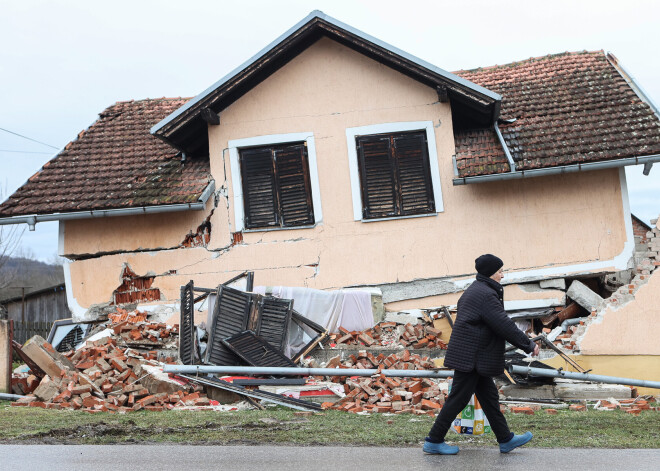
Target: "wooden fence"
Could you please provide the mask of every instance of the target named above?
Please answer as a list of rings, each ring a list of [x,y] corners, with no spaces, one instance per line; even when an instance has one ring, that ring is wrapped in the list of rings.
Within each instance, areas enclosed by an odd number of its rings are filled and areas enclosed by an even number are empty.
[[[14,321],[14,340],[21,344],[22,344],[34,335],[38,335],[47,340],[49,333],[54,322],[18,322]]]

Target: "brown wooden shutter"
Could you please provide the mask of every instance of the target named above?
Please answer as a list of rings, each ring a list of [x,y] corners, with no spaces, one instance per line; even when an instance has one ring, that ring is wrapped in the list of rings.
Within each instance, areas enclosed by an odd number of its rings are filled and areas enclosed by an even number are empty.
[[[375,218],[393,216],[397,214],[394,165],[390,147],[390,140],[388,136],[361,136],[357,140],[363,208],[363,218]]]
[[[241,166],[244,202],[245,222],[245,228],[253,228],[273,226],[279,225],[278,206],[273,157],[271,148],[241,149]]]
[[[315,224],[306,147],[304,143],[246,149],[241,150],[240,155],[244,201],[245,228],[289,227]]]
[[[281,216],[281,225],[285,227],[315,224],[314,217],[306,147],[303,143],[292,145],[282,146],[275,148],[274,155]]]
[[[367,219],[420,214],[435,212],[435,207],[430,172],[426,134],[423,130],[414,132],[363,136],[357,138],[363,209],[363,217]]]
[[[393,137],[398,173],[398,183],[400,190],[400,215],[411,215],[435,212],[435,207],[428,155],[428,148],[425,132],[418,132],[399,135]]]

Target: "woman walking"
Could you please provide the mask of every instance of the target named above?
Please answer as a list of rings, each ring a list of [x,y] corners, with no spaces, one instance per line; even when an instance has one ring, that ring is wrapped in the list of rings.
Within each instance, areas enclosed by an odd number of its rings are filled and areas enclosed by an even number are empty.
[[[498,392],[492,377],[503,373],[505,340],[532,355],[538,355],[539,347],[524,334],[506,314],[503,302],[503,288],[500,284],[503,274],[503,261],[494,255],[486,254],[475,259],[475,267],[478,273],[475,282],[471,284],[458,301],[458,310],[443,365],[455,370],[451,391],[424,443],[423,452],[431,454],[457,454],[460,448],[444,443],[444,438],[456,416],[465,408],[474,393],[477,397],[495,435],[502,453],[506,453],[532,440],[531,431],[515,436],[509,429],[506,420],[500,409]]]

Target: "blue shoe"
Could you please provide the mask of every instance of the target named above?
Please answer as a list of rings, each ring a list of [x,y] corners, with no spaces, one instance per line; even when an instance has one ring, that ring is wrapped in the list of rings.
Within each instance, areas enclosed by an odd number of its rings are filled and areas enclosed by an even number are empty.
[[[501,453],[507,453],[518,447],[523,445],[529,442],[533,437],[531,432],[528,431],[521,435],[514,435],[508,442],[500,443],[499,447]]]
[[[433,443],[429,441],[425,440],[423,447],[423,452],[429,454],[452,455],[456,455],[459,451],[459,446],[451,446],[444,442],[440,443]]]

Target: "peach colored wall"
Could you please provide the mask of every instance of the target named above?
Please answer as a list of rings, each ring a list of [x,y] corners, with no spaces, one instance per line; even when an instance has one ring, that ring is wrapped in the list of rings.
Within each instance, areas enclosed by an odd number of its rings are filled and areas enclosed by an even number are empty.
[[[206,218],[212,207],[212,203],[208,201],[206,210],[165,213],[130,216],[71,220],[59,223],[64,225],[64,244],[62,255],[80,255],[119,251],[148,250],[177,247],[182,243],[186,235],[190,232],[195,232],[197,228]]]
[[[256,284],[306,286],[323,289],[472,274],[474,258],[485,251],[499,254],[509,269],[530,269],[611,259],[622,251],[626,238],[618,169],[558,176],[458,186],[452,186],[454,142],[449,104],[438,102],[436,91],[328,39],[321,39],[221,113],[221,126],[209,126],[211,169],[218,189],[225,185],[230,198],[222,198],[213,215],[210,249],[179,250],[111,256],[71,263],[72,292],[82,306],[107,300],[118,284],[122,261],[128,261],[136,273],[176,271],[176,275],[157,277],[153,287],[160,287],[168,299],[178,298],[178,286],[192,278],[201,286],[209,286],[245,269],[255,270]],[[345,128],[385,123],[409,121],[434,121],[444,210],[436,216],[365,223],[353,220]],[[231,182],[228,141],[264,135],[306,132],[314,132],[324,221],[313,228],[262,232],[245,232],[243,244],[228,249],[234,224]],[[162,246],[177,243],[207,215],[195,214],[166,222],[164,215],[140,221],[118,218],[75,222],[75,233],[68,222],[65,247],[68,253],[89,253],[91,248],[101,251]],[[161,240],[145,246],[142,233],[157,232]],[[149,222],[156,222],[155,232]]]
[[[618,309],[608,308],[593,322],[589,325],[580,343],[580,349],[583,355],[623,355],[627,354],[646,355],[660,355],[660,270],[656,270],[647,283],[640,287],[635,293],[635,298]]]

